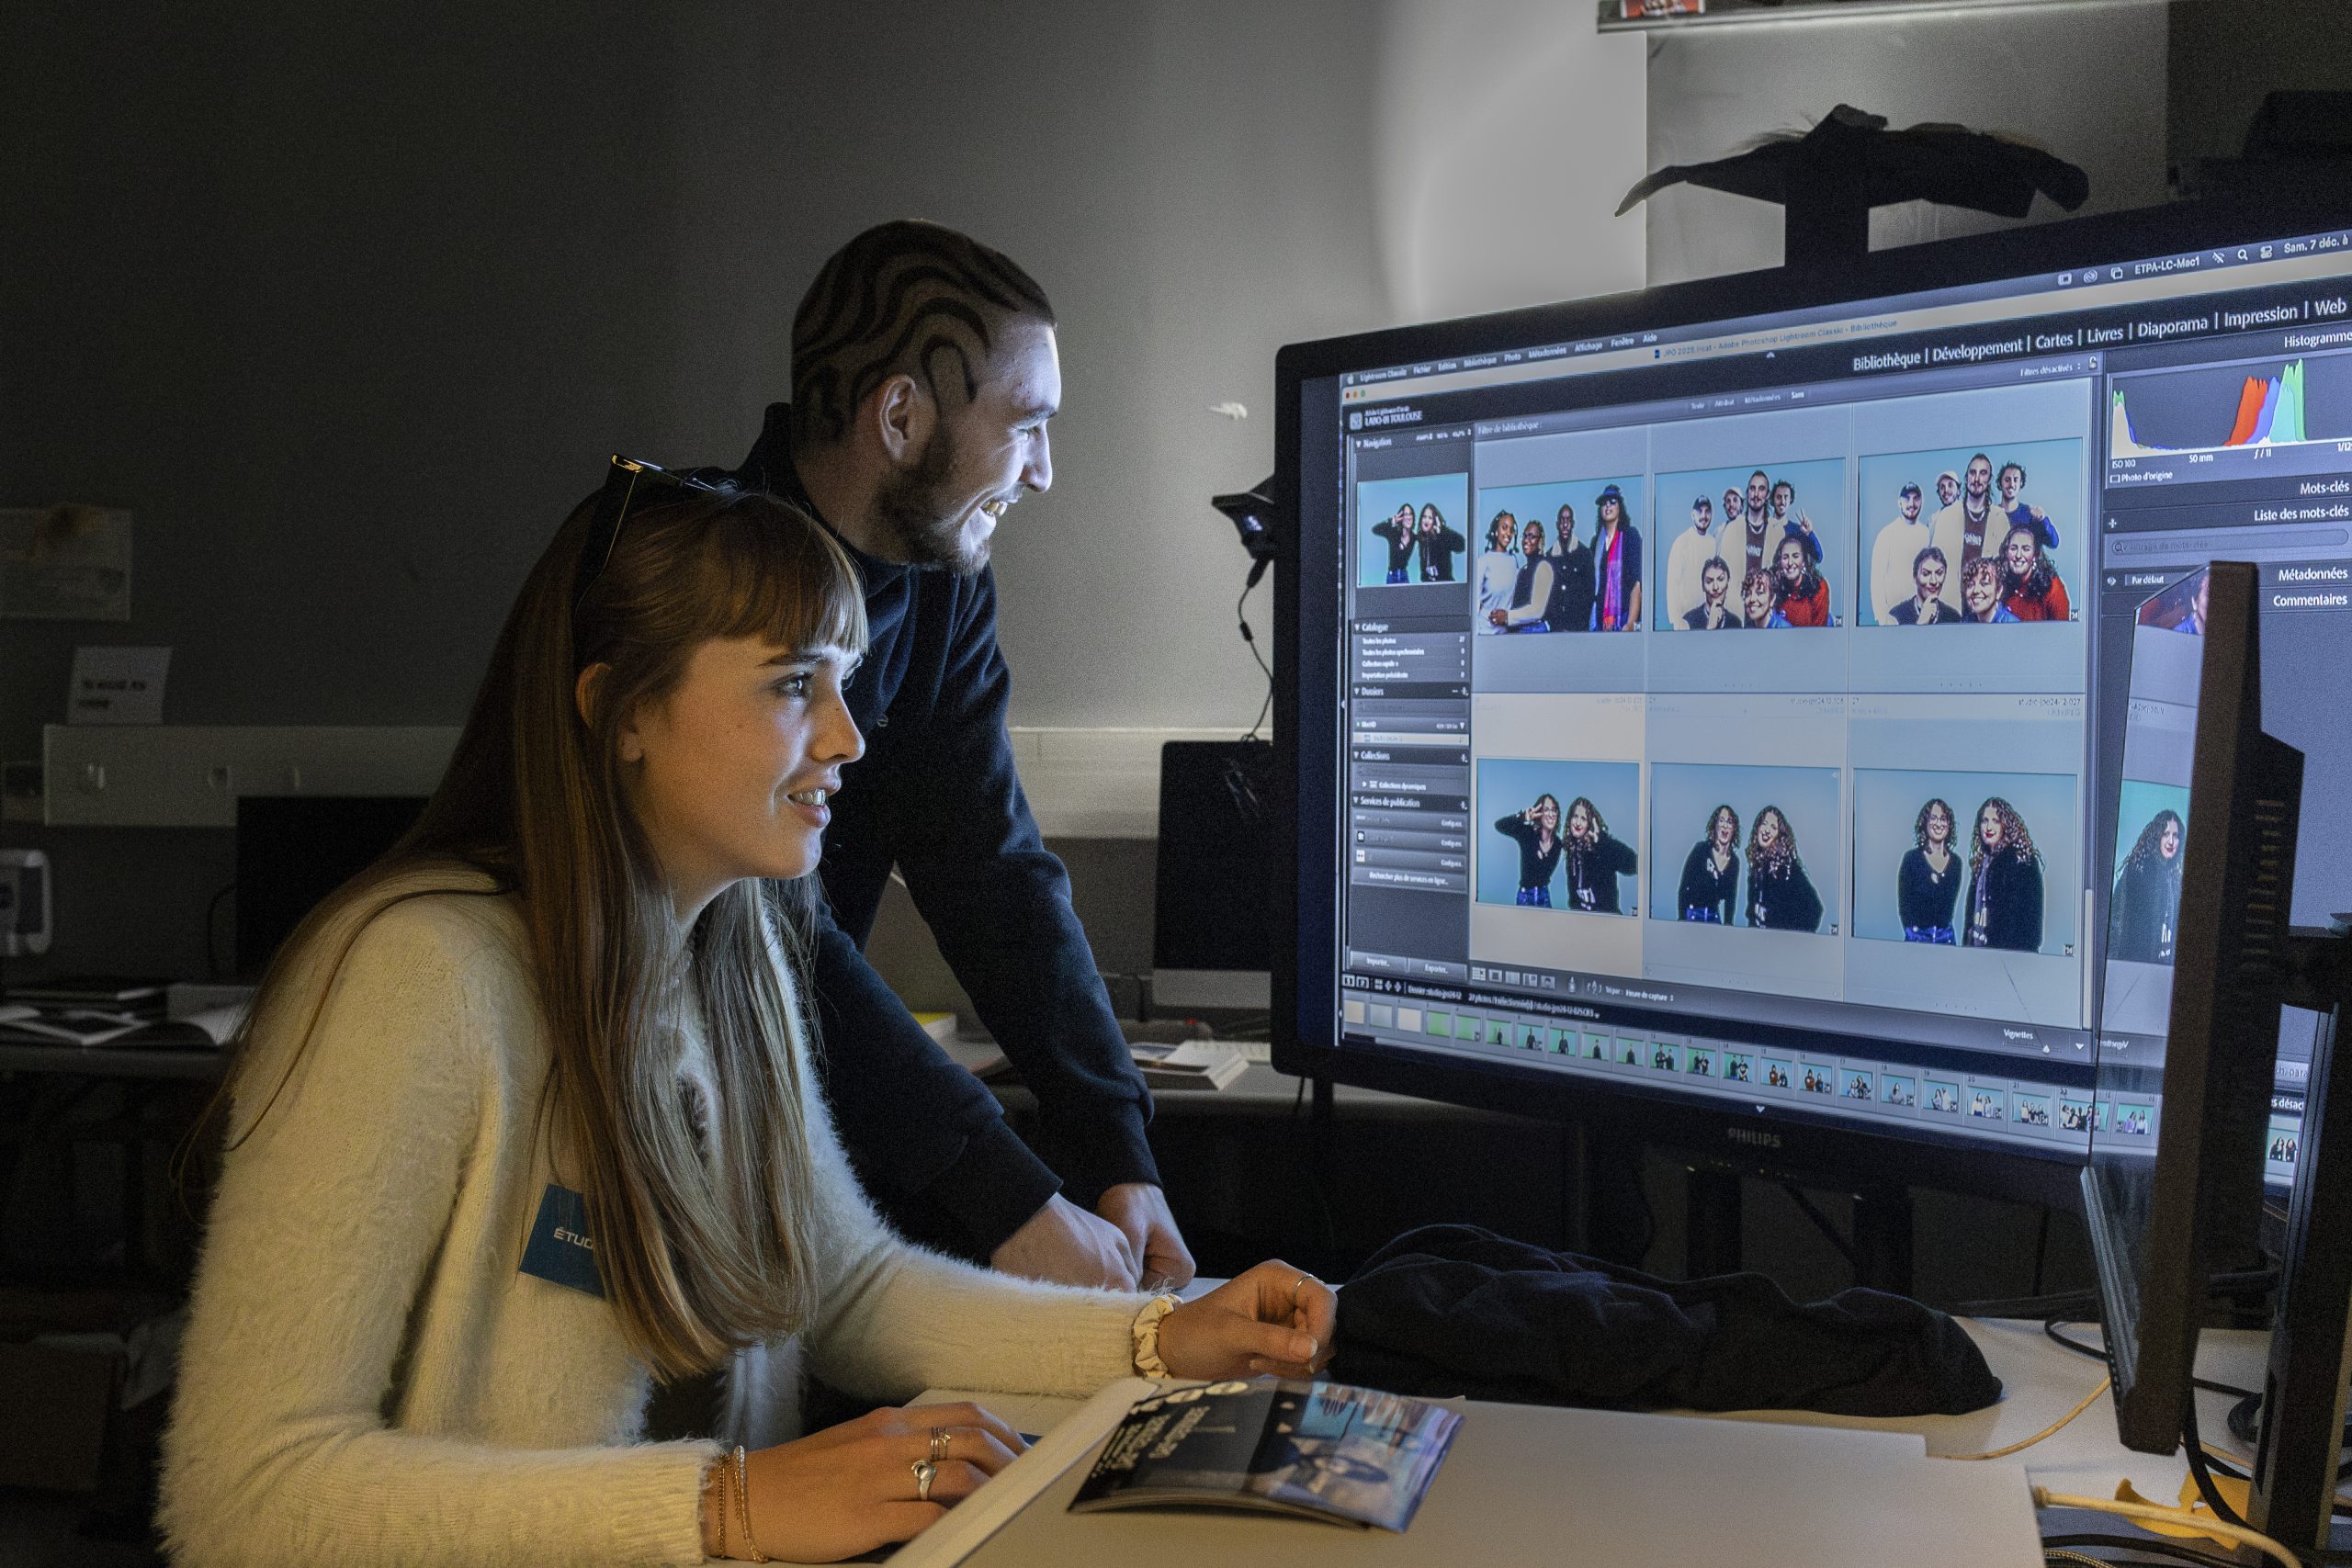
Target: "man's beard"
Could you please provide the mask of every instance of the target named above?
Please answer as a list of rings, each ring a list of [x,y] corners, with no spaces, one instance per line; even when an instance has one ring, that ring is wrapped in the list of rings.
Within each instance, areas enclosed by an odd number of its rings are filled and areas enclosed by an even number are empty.
[[[912,468],[895,471],[875,498],[875,511],[900,560],[920,567],[941,566],[958,575],[976,575],[989,561],[989,541],[967,546],[962,538],[964,516],[955,513],[949,481],[955,465],[952,446],[944,429],[936,429]]]

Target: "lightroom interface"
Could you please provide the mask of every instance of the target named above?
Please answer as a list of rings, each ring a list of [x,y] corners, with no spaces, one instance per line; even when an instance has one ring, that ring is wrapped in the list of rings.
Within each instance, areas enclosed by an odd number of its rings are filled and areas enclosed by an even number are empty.
[[[1341,1039],[1518,1059],[1774,1114],[1854,1118],[1885,1131],[1983,1140],[2057,1155],[2156,1132],[2159,1096],[2101,1103],[2092,1094],[2094,1044],[2158,1065],[2187,817],[2187,744],[2135,750],[2156,761],[2123,777],[2124,697],[2135,642],[2192,661],[2202,620],[2190,573],[2217,557],[2260,564],[2267,728],[2309,754],[2307,823],[2352,807],[2352,744],[2336,684],[2352,664],[2352,249],[2334,232],[1804,312],[1353,371],[1304,387],[1308,416],[1340,431],[1329,500],[1345,534],[1340,927]],[[2352,874],[2325,832],[2304,832],[2293,919],[2318,925],[2352,905]],[[2290,1175],[2311,1020],[2282,1051],[2270,1175]]]

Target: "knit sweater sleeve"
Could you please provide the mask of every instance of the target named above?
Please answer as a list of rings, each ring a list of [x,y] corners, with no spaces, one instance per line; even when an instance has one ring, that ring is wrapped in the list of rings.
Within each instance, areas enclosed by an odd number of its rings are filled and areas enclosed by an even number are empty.
[[[1073,1396],[1090,1394],[1112,1380],[1134,1375],[1132,1324],[1146,1296],[1043,1283],[986,1270],[906,1243],[885,1225],[860,1190],[820,1102],[812,1104],[808,1134],[822,1219],[817,1259],[820,1305],[805,1336],[815,1369],[837,1386],[872,1398],[899,1402],[931,1386]]]
[[[415,1307],[450,1238],[469,1163],[484,1157],[484,1100],[497,1076],[501,1032],[518,1013],[511,964],[467,940],[467,921],[398,904],[366,925],[332,976],[306,1049],[294,1057],[290,1047],[318,990],[304,987],[264,1023],[231,1121],[231,1134],[251,1131],[226,1158],[193,1299],[176,1406],[164,1446],[161,1519],[177,1563],[492,1564],[559,1560],[642,1564],[701,1562],[696,1498],[711,1444],[650,1444],[530,1450],[396,1429],[388,1420],[401,1358],[435,1328]],[[548,1376],[563,1376],[563,1346],[548,1346]]]

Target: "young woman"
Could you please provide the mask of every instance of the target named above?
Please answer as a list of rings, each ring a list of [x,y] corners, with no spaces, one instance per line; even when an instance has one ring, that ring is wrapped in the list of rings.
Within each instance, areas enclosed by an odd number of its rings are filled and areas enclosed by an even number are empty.
[[[1745,626],[1748,628],[1784,628],[1792,625],[1777,605],[1772,577],[1765,570],[1750,570],[1743,583],[1743,606],[1745,613]]]
[[[1453,582],[1453,558],[1467,543],[1461,532],[1449,525],[1436,504],[1430,502],[1422,507],[1418,520],[1417,532],[1420,558],[1419,581],[1423,582]]]
[[[1515,903],[1521,907],[1553,908],[1550,883],[1558,866],[1565,846],[1559,835],[1561,809],[1556,797],[1548,793],[1540,795],[1529,808],[1497,819],[1495,829],[1515,842],[1519,852],[1519,876]]]
[[[1494,614],[1509,610],[1519,570],[1518,525],[1514,514],[1506,510],[1498,512],[1489,523],[1485,549],[1478,558],[1476,581],[1477,630],[1494,633],[1502,629]]]
[[[1403,503],[1391,517],[1372,526],[1370,532],[1387,547],[1385,585],[1399,585],[1409,581],[1409,570],[1418,546],[1418,538],[1415,513],[1409,503]]]
[[[2030,524],[2018,524],[2008,528],[1999,556],[2003,606],[2019,621],[2067,621],[2072,611],[2066,589],[2044,552],[2041,530]]]
[[[1798,854],[1794,835],[1779,807],[1767,805],[1757,814],[1747,850],[1748,876],[1747,923],[1755,928],[1817,931],[1825,909]]]
[[[2043,875],[2041,857],[2021,818],[2004,797],[1988,797],[1980,808],[1970,867],[1972,881],[1967,901],[1966,945],[2035,953],[2041,946],[2043,926]]]
[[[1706,833],[1687,855],[1677,898],[1680,920],[1730,925],[1737,904],[1739,817],[1733,807],[1724,803],[1710,814]]]
[[[722,1443],[777,1429],[794,1393],[762,1382],[795,1335],[837,1387],[890,1400],[934,1384],[1079,1393],[1136,1370],[1220,1377],[1320,1360],[1333,1321],[1329,1292],[1292,1269],[1261,1266],[1192,1305],[1020,1281],[912,1249],[874,1218],[831,1131],[800,987],[799,955],[829,800],[864,746],[841,694],[866,636],[859,584],[840,546],[802,514],[763,496],[683,492],[636,475],[662,502],[630,516],[620,491],[575,513],[537,563],[507,621],[442,786],[407,838],[303,921],[265,979],[225,1089],[227,1148],[197,1279],[164,1465],[160,1517],[175,1562],[394,1564],[842,1558],[915,1535],[1022,1448],[1014,1429],[973,1404],[888,1410],[749,1454]],[[652,1382],[727,1369],[721,1441],[640,1441]]]
[[[1907,626],[1939,626],[1951,624],[1955,618],[1946,607],[1942,596],[1948,565],[1943,550],[1930,544],[1917,551],[1913,564],[1914,596],[1894,606],[1890,618],[1894,624]]]
[[[1507,607],[1488,613],[1489,626],[1498,630],[1513,633],[1544,633],[1551,629],[1544,615],[1554,595],[1555,579],[1552,558],[1545,553],[1545,541],[1542,524],[1531,519],[1521,532],[1521,562],[1515,572]]]
[[[1636,630],[1641,619],[1643,569],[1643,538],[1630,522],[1620,486],[1610,484],[1596,498],[1598,519],[1592,549],[1597,580],[1593,628],[1601,631]]]
[[[1740,629],[1744,623],[1727,604],[1730,570],[1721,558],[1710,558],[1701,569],[1702,603],[1684,615],[1684,625],[1689,629]]]
[[[1773,590],[1779,611],[1790,626],[1822,627],[1835,626],[1829,584],[1818,570],[1813,550],[1804,536],[1785,533],[1774,548]]]
[[[2185,831],[2181,818],[2168,808],[2158,812],[2143,828],[2115,881],[2112,894],[2110,957],[2151,964],[2172,964],[2181,891],[2181,856]]]
[[[1915,847],[1905,853],[1898,868],[1898,911],[1906,942],[1954,945],[1953,914],[1961,885],[1961,866],[1954,843],[1955,819],[1951,807],[1940,798],[1932,798],[1923,805],[1915,819]]]
[[[1581,795],[1569,805],[1566,830],[1566,884],[1569,907],[1585,912],[1623,913],[1617,876],[1634,874],[1638,869],[1638,852],[1611,834],[1596,805]]]
[[[1962,621],[1982,624],[2016,624],[2020,618],[2001,602],[2002,587],[2002,569],[1999,560],[1989,557],[1980,557],[1966,567],[1963,578],[1963,604]]]

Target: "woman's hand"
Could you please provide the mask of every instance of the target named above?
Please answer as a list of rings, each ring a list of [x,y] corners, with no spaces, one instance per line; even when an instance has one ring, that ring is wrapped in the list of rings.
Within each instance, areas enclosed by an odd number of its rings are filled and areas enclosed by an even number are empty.
[[[1026,1449],[1022,1438],[1008,1424],[972,1404],[884,1408],[796,1441],[746,1455],[751,1540],[744,1538],[742,1504],[736,1497],[731,1462],[723,1461],[714,1487],[726,1509],[723,1555],[746,1561],[753,1557],[752,1541],[768,1556],[796,1562],[834,1562],[911,1539]],[[918,1500],[917,1461],[936,1462],[928,1501]],[[716,1552],[720,1539],[706,1522],[706,1549]],[[940,1457],[933,1461],[934,1428],[944,1432]]]
[[[1312,1275],[1277,1259],[1252,1267],[1214,1291],[1175,1309],[1160,1322],[1158,1351],[1172,1375],[1182,1378],[1210,1379],[1269,1375],[1300,1378],[1315,1376],[1332,1358],[1337,1292]]]

